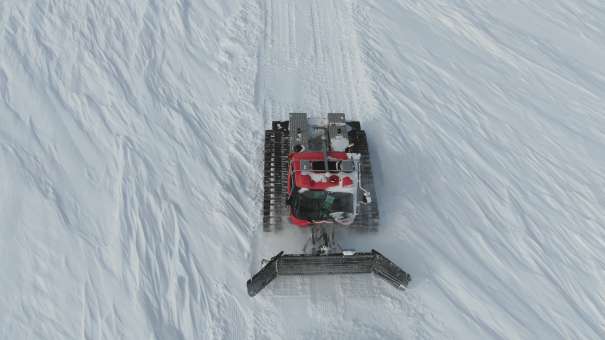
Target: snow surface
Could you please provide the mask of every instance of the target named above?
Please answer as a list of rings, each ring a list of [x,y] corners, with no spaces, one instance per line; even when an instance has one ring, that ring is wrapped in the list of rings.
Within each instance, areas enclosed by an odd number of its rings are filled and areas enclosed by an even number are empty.
[[[605,3],[600,0],[399,0],[239,0],[2,0],[0,6],[0,339],[374,339],[605,339]],[[307,235],[289,227],[280,235],[263,235],[260,226],[263,130],[275,119],[285,119],[289,112],[344,112],[363,123],[371,144],[382,223],[379,234],[341,235],[343,246],[360,250],[376,248],[413,275],[408,291],[397,291],[374,276],[313,277],[277,281],[252,300],[246,295],[245,280],[260,267],[259,260],[280,250],[299,251]]]

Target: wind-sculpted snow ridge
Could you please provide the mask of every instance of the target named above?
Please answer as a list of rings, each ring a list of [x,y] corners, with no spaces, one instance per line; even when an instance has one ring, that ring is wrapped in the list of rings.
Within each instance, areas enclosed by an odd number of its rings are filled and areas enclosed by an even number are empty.
[[[378,0],[146,1],[8,1],[0,4],[0,339],[239,339],[244,338],[409,339],[605,339],[605,115],[605,6],[597,1],[386,1]],[[411,287],[403,293],[371,276],[311,277],[277,280],[252,300],[246,294],[245,281],[264,259],[282,250],[299,253],[307,235],[289,227],[278,235],[263,235],[260,226],[263,130],[292,111],[317,114],[339,111],[361,121],[369,136],[382,218],[378,234],[341,234],[344,247],[362,250],[377,249],[413,275]]]
[[[401,258],[406,259],[416,280],[410,292],[426,303],[452,334],[466,339],[471,333],[479,338],[526,339],[597,339],[605,336],[603,249],[605,218],[602,212],[605,177],[605,117],[605,68],[600,61],[605,57],[603,25],[594,23],[605,11],[590,2],[563,2],[475,5],[468,2],[405,2],[403,6],[376,2],[363,11],[369,17],[358,22],[366,37],[365,62],[373,78],[381,118],[376,120],[373,146],[380,145],[384,197],[382,211],[388,211],[384,239],[399,239]]]
[[[256,212],[254,198],[248,194],[258,190],[248,148],[261,134],[243,123],[255,120],[251,107],[234,92],[225,76],[232,67],[221,46],[242,8],[240,3],[208,2],[196,5],[186,2],[144,1],[19,1],[0,4],[1,26],[0,65],[1,120],[0,129],[2,206],[0,223],[2,254],[0,288],[0,338],[81,339],[169,339],[238,338],[250,333],[249,314],[238,307],[239,291],[247,275],[246,257],[252,225],[247,219]],[[240,184],[230,176],[242,178]]]

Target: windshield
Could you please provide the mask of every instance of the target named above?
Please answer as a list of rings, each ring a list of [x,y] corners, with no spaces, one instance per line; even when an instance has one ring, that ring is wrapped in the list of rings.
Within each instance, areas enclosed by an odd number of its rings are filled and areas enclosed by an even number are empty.
[[[330,219],[330,214],[336,212],[353,213],[353,195],[350,193],[308,190],[303,192],[296,192],[292,197],[293,215],[297,218],[312,221],[321,221]]]

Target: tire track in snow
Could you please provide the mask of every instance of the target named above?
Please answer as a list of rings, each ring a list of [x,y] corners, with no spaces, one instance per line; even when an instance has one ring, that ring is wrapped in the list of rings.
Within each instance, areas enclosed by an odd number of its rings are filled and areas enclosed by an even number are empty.
[[[345,112],[353,119],[360,113],[372,110],[374,104],[369,90],[364,68],[360,58],[360,52],[353,20],[353,3],[349,1],[311,1],[307,2],[293,1],[262,1],[261,6],[264,11],[264,30],[262,43],[258,55],[258,66],[255,93],[255,102],[257,110],[271,116],[265,121],[266,127],[271,120],[286,119],[289,112],[308,112],[312,114],[319,114],[327,112]]]

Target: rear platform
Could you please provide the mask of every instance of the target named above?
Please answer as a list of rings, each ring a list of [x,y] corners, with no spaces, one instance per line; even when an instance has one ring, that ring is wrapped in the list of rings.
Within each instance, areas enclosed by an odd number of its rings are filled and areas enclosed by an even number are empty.
[[[298,254],[296,255],[279,253],[270,260],[260,271],[247,281],[247,288],[249,296],[254,296],[271,282],[279,276],[292,275],[316,275],[339,274],[355,274],[374,273],[384,279],[395,287],[401,289],[407,286],[411,279],[410,275],[401,269],[396,265],[377,251],[373,250],[371,252],[361,253],[343,253],[323,255],[310,255]]]

